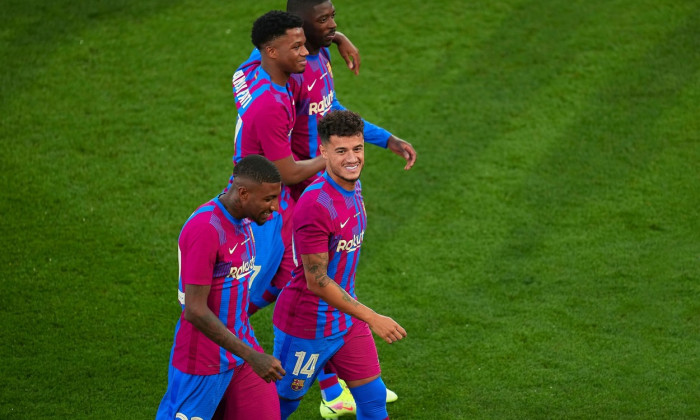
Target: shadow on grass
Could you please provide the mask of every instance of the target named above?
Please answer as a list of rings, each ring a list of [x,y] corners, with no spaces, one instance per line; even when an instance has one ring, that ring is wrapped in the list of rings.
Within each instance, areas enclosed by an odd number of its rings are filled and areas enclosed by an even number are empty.
[[[150,0],[146,1],[130,0],[117,0],[113,1],[103,0],[60,0],[47,2],[39,0],[17,0],[8,2],[4,5],[0,25],[4,30],[1,54],[3,63],[0,73],[0,106],[18,92],[22,92],[25,86],[34,82],[36,74],[42,72],[53,52],[61,44],[67,42],[80,42],[79,36],[86,29],[93,25],[100,24],[107,20],[114,19],[122,20],[126,19],[139,20],[179,4],[183,1]]]

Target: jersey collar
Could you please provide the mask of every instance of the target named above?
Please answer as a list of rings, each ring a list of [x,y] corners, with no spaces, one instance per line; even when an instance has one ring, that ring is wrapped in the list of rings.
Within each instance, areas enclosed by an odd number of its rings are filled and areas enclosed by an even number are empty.
[[[219,198],[219,195],[212,200],[217,206],[228,220],[233,224],[237,226],[240,226],[244,224],[245,219],[239,219],[232,216],[221,202]]]
[[[351,190],[346,190],[335,181],[330,176],[327,172],[324,172],[322,176],[324,177],[331,186],[342,194],[347,196],[351,196],[355,194],[356,187]],[[359,180],[356,182],[360,182]]]

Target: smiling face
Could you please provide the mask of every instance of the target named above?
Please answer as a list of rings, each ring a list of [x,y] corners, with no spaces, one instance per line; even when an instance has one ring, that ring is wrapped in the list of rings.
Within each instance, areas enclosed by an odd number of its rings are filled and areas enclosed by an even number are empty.
[[[240,186],[238,194],[244,216],[252,220],[259,225],[263,225],[269,218],[273,211],[278,210],[279,206],[278,198],[281,191],[281,183],[257,183],[248,181],[244,185]]]
[[[347,136],[330,135],[329,141],[321,145],[320,149],[323,156],[326,161],[326,171],[333,180],[346,190],[352,190],[360,176],[364,163],[364,138],[362,132],[353,135]]]
[[[320,48],[330,46],[334,38],[337,26],[335,22],[335,8],[329,0],[309,8],[302,13],[302,17],[304,21],[304,30],[307,40],[307,44],[312,51],[317,52]]]
[[[274,58],[280,70],[286,74],[303,73],[306,65],[306,58],[308,51],[305,46],[306,40],[303,29],[299,27],[286,30],[285,36],[280,36],[269,43],[265,48],[270,56]]]

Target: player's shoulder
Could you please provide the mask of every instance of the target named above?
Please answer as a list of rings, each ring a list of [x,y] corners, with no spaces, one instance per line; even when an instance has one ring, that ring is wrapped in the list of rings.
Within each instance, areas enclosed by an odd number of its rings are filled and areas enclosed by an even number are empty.
[[[259,113],[263,116],[278,113],[288,114],[291,106],[290,100],[286,97],[290,95],[286,92],[282,92],[274,88],[272,84],[268,83],[266,85],[258,88],[253,96],[252,102],[250,103],[246,112],[250,112],[251,116]]]
[[[320,49],[319,56],[324,58],[327,61],[331,61],[330,47],[324,47]]]
[[[220,203],[215,199],[201,206],[196,210],[192,214],[183,227],[180,237],[190,240],[201,240],[212,241],[216,243],[222,243],[226,241],[225,238],[231,235],[244,237],[249,234],[250,219],[244,219],[241,220],[232,218],[228,213],[223,210]]]
[[[261,66],[261,55],[258,49],[254,48],[248,58],[239,65],[236,71],[240,71],[246,74],[250,73],[256,69]]]
[[[323,176],[321,176],[304,189],[303,193],[302,193],[295,206],[297,209],[300,205],[305,206],[320,206],[323,201],[323,197],[328,196],[327,185]]]
[[[326,225],[332,219],[335,212],[333,200],[327,193],[321,189],[315,189],[309,190],[308,187],[304,194],[299,199],[295,205],[293,216],[295,226],[302,226],[310,224],[317,225]]]
[[[315,201],[322,186],[319,184],[318,179],[306,187],[297,201],[296,207],[301,203],[311,203]]]
[[[195,209],[188,218],[188,222],[195,220],[199,220],[206,217],[216,210],[216,203],[212,200],[202,204]]]
[[[285,102],[281,100],[284,96],[289,96],[286,86],[279,86],[273,83],[268,73],[262,67],[260,62],[253,61],[244,63],[238,70],[242,73],[245,79],[245,83],[252,96],[252,103],[270,103],[277,102],[281,105]]]
[[[212,200],[199,206],[189,217],[184,224],[182,229],[181,236],[196,235],[200,235],[209,232],[215,232],[215,228],[212,224],[212,220],[218,218],[215,214],[217,211],[217,206]]]

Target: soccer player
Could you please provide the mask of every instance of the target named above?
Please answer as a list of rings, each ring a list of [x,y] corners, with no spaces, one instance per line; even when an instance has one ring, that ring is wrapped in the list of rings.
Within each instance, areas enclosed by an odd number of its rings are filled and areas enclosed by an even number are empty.
[[[228,191],[200,206],[184,224],[178,240],[178,258],[180,266],[178,298],[182,307],[182,313],[176,326],[168,376],[168,387],[156,414],[156,419],[168,420],[184,418],[211,419],[218,407],[218,414],[227,419],[279,419],[279,405],[273,381],[281,379],[285,373],[279,361],[271,355],[265,354],[257,341],[247,315],[248,297],[248,281],[253,271],[256,255],[256,242],[251,233],[251,220],[258,224],[264,224],[276,209],[281,188],[279,172],[273,164],[263,157],[251,154],[238,162],[233,171],[234,179]]]
[[[338,49],[350,68],[358,74],[360,62],[358,51],[349,39],[336,30],[333,16],[335,12],[330,1],[306,0],[290,0],[287,4],[287,11],[303,18],[304,31],[309,31],[313,39],[305,39],[305,48],[314,48],[314,56],[304,56],[311,59],[312,66],[304,66],[301,72],[287,71],[287,90],[295,94],[290,101],[284,100],[281,86],[277,86],[279,93],[275,98],[278,103],[292,103],[295,109],[287,112],[293,127],[288,131],[291,148],[284,145],[281,139],[286,132],[280,128],[284,119],[281,113],[275,113],[276,118],[265,118],[265,113],[256,111],[254,105],[256,101],[262,102],[249,87],[270,64],[269,53],[260,48],[260,42],[252,41],[256,47],[248,58],[234,74],[233,85],[239,116],[237,124],[234,161],[250,152],[262,154],[275,162],[282,175],[284,186],[280,205],[283,220],[274,220],[263,228],[270,242],[281,242],[270,233],[282,229],[286,248],[290,249],[290,234],[288,224],[294,202],[301,192],[320,172],[309,172],[313,166],[323,168],[323,162],[318,160],[318,149],[320,145],[316,131],[317,121],[331,109],[344,109],[337,100],[334,89],[328,46],[333,42],[338,43]],[[260,272],[256,275],[251,286],[251,313],[270,304],[289,279],[287,274],[293,267],[290,253],[283,254],[279,245],[267,248],[277,250],[261,258]],[[366,123],[365,137],[369,141],[382,147],[388,148],[406,159],[405,169],[410,169],[415,162],[416,152],[409,143],[370,123]],[[253,118],[257,119],[261,132],[256,133],[250,126]],[[310,20],[324,22],[320,27],[314,27]],[[274,107],[260,105],[257,109],[277,109]],[[268,144],[267,150],[261,150],[262,144]],[[270,133],[273,127],[277,133]],[[266,136],[275,140],[265,140]]]
[[[319,157],[320,142],[316,130],[319,119],[332,109],[344,109],[336,98],[328,48],[332,42],[338,43],[339,50],[350,66],[350,56],[353,62],[353,69],[357,73],[360,63],[356,48],[345,36],[336,31],[333,7],[331,1],[305,0],[290,0],[287,4],[287,11],[303,18],[304,31],[309,33],[309,38],[305,38],[305,47],[313,50],[315,54],[306,56],[307,64],[302,74],[289,72],[287,87],[294,95],[291,102],[295,105],[295,112],[290,112],[293,118],[293,128],[291,132],[291,149],[276,141],[275,149],[283,152],[288,162],[293,157],[292,162],[312,162]],[[250,314],[274,302],[281,289],[289,280],[294,264],[291,258],[291,238],[290,219],[294,202],[306,185],[316,178],[317,171],[300,181],[300,177],[284,177],[291,165],[278,165],[285,184],[291,186],[289,190],[284,186],[280,207],[283,217],[276,217],[261,229],[254,229],[255,236],[274,245],[266,247],[265,255],[259,255],[258,271],[251,281],[251,297]],[[242,145],[251,142],[251,130],[245,131],[247,122],[254,111],[246,109],[247,104],[257,101],[255,94],[247,94],[248,80],[255,80],[260,67],[266,68],[266,62],[270,62],[268,54],[254,41],[256,48],[234,76],[233,83],[239,114],[239,120],[236,132],[236,156],[246,155],[246,148]],[[322,373],[318,380],[322,393],[321,414],[330,417],[340,414],[354,413],[355,408],[353,399],[340,385],[335,375]],[[388,148],[406,159],[405,169],[410,169],[415,162],[416,152],[409,143],[370,123],[366,123],[364,135],[371,142],[382,147]],[[266,129],[279,125],[275,119],[258,125]],[[398,397],[391,391],[387,391],[387,401],[395,401]],[[263,153],[273,161],[280,156]],[[255,147],[265,141],[262,135],[263,140],[254,140]],[[257,113],[261,122],[265,114]],[[253,148],[258,153],[260,148]]]
[[[249,154],[260,154],[272,161],[280,172],[283,185],[280,200],[279,212],[275,212],[266,226],[254,227],[254,233],[259,243],[267,243],[256,264],[256,272],[251,281],[251,313],[273,300],[290,277],[294,264],[291,258],[291,224],[284,222],[290,217],[293,206],[289,186],[305,180],[323,168],[324,164],[321,158],[298,161],[293,158],[290,139],[296,116],[293,97],[287,82],[291,74],[304,72],[307,53],[301,19],[294,15],[279,11],[270,11],[256,20],[250,38],[256,48],[255,59],[248,59],[235,71],[232,82],[238,114],[235,136],[234,164]]]
[[[279,358],[287,374],[277,385],[283,419],[287,418],[296,408],[321,369],[327,367],[347,382],[356,403],[358,419],[387,419],[386,402],[386,388],[381,378],[378,357],[371,331],[390,344],[406,337],[406,331],[391,318],[378,314],[358,301],[355,292],[355,275],[367,222],[359,179],[364,163],[363,119],[351,111],[333,111],[319,122],[318,129],[322,144],[319,150],[326,164],[325,173],[310,185],[299,199],[293,217],[295,255],[302,263],[294,269],[292,281],[281,291],[274,309],[273,322],[275,329],[274,355]]]
[[[297,114],[291,140],[294,156],[298,159],[311,159],[318,156],[320,144],[317,132],[318,120],[330,111],[345,109],[338,99],[335,89],[329,47],[338,35],[335,19],[335,8],[330,0],[287,0],[287,11],[303,18],[306,41],[305,45],[308,51],[307,64],[303,73],[291,75],[290,84],[293,91]],[[416,153],[412,145],[380,127],[365,121],[364,135],[365,141],[380,147],[388,149],[407,160],[404,169],[408,170],[415,164]],[[295,185],[292,189],[293,196],[297,197],[316,177],[316,176]],[[344,43],[351,44],[347,38],[343,36]]]
[[[330,111],[344,109],[336,94],[330,56],[329,46],[338,36],[335,20],[336,11],[330,0],[287,0],[287,11],[301,17],[304,21],[305,45],[308,51],[307,64],[303,73],[291,75],[290,82],[294,95],[297,114],[292,136],[292,150],[296,159],[311,159],[318,156],[320,144],[317,128],[320,119]],[[318,377],[322,396],[319,409],[323,417],[333,418],[340,414],[349,414],[354,412],[354,402],[338,381],[337,376],[323,372]],[[405,170],[410,169],[415,163],[416,153],[411,144],[401,139],[382,128],[365,121],[364,130],[365,141],[380,147],[387,148],[406,160]],[[292,195],[295,199],[318,175],[292,186]],[[392,391],[387,389],[387,402],[394,401],[399,397]],[[352,44],[343,35],[344,44]],[[359,66],[359,55],[355,60]]]

